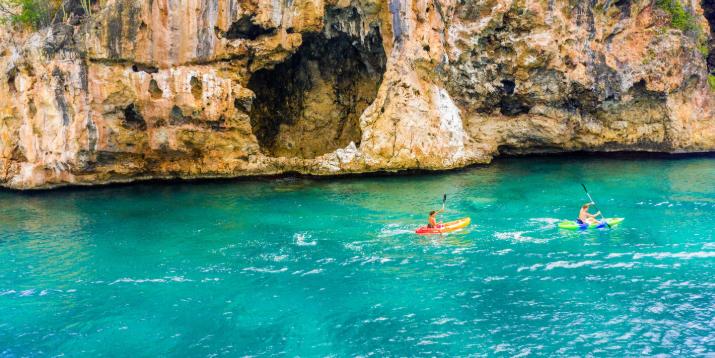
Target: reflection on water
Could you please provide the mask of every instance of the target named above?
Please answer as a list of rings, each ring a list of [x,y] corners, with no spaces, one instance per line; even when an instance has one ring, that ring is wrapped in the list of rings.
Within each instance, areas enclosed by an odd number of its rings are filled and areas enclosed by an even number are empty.
[[[715,287],[712,218],[715,213],[715,160],[708,158],[677,160],[635,160],[582,158],[525,158],[498,161],[493,165],[451,173],[333,180],[288,178],[276,180],[129,186],[23,194],[0,193],[0,356],[81,355],[192,355],[390,356],[439,355],[612,355],[617,356],[706,355],[712,352]],[[556,229],[557,221],[574,218],[585,199],[579,183],[586,183],[605,214],[627,218],[616,230],[569,231]],[[440,207],[443,192],[449,194],[444,221],[470,216],[474,225],[450,235],[416,236],[412,232],[426,221],[428,211]]]

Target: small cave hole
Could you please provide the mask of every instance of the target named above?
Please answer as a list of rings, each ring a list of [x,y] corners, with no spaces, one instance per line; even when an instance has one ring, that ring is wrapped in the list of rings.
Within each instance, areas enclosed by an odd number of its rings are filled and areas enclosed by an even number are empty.
[[[174,105],[172,108],[170,115],[170,124],[173,125],[179,125],[186,124],[188,121],[180,107]]]
[[[506,79],[501,81],[503,90],[508,95],[510,95],[514,94],[515,90],[515,81]]]
[[[133,64],[132,67],[133,72],[145,72],[151,74],[158,73],[159,69],[157,67],[148,65],[140,64]]]
[[[150,82],[149,87],[149,91],[152,99],[158,99],[162,98],[163,94],[163,92],[158,85],[158,83],[153,78]]]
[[[192,76],[190,80],[191,92],[193,96],[196,101],[200,101],[202,98],[203,90],[203,86],[201,80],[194,76]]]
[[[246,15],[244,15],[237,21],[233,23],[225,34],[225,38],[230,39],[243,39],[254,40],[258,38],[259,36],[267,34],[274,33],[276,29],[274,28],[265,28],[255,23],[254,17]]]
[[[8,78],[7,82],[9,89],[10,93],[14,93],[17,92],[16,83],[15,85],[17,74],[17,70],[13,68],[12,70],[7,73]]]
[[[527,102],[516,96],[503,96],[500,102],[500,110],[501,114],[508,116],[515,116],[528,113],[531,109],[531,105],[530,107]]]
[[[386,58],[379,29],[374,27],[363,42],[342,32],[329,38],[322,34],[304,34],[303,43],[296,53],[287,60],[271,69],[263,69],[253,73],[247,86],[256,94],[253,103],[249,108],[252,129],[262,149],[268,154],[275,156],[313,158],[346,146],[351,142],[359,143],[362,136],[359,119],[366,108],[374,101],[385,70]]]
[[[124,119],[123,124],[125,127],[137,130],[147,130],[147,125],[144,119],[138,111],[134,104],[131,104],[124,109]]]

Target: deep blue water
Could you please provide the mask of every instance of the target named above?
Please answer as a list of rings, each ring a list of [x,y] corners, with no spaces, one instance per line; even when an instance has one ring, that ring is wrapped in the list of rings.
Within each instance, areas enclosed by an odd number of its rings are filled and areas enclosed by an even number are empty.
[[[714,356],[715,348],[715,158],[666,159],[556,158],[509,158],[487,166],[450,173],[322,180],[300,179],[152,184],[32,193],[0,192],[0,356],[290,356],[361,355],[392,356],[536,355],[581,356]],[[613,230],[561,231],[554,225],[561,219],[573,219],[586,199],[579,183],[586,183],[605,215],[627,219]],[[444,193],[448,193],[446,220],[470,216],[474,224],[465,231],[441,237],[417,237],[412,231],[425,222],[428,210],[439,208]]]

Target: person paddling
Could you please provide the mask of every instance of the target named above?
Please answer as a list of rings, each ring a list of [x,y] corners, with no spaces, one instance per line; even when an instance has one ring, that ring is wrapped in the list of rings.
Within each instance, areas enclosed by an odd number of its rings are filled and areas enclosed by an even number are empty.
[[[438,226],[438,224],[436,220],[436,215],[444,211],[444,208],[441,209],[435,212],[434,210],[429,213],[428,226],[428,228],[437,228]]]
[[[595,214],[590,214],[588,211],[590,207],[592,204],[592,202],[584,204],[581,208],[577,221],[578,224],[594,224],[598,223],[597,216],[601,215],[601,212],[599,211]]]

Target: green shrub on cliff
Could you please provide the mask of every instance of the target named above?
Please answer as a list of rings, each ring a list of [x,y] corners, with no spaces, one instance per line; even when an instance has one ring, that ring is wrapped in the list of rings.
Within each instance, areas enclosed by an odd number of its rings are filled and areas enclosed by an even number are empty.
[[[712,91],[715,91],[715,75],[711,74],[709,74],[708,77],[708,83]]]
[[[0,15],[5,22],[38,28],[49,24],[54,14],[52,1],[40,0],[0,0]]]
[[[0,22],[9,23],[22,26],[27,26],[37,29],[58,21],[65,21],[72,16],[92,16],[93,8],[102,7],[107,0],[0,0]]]
[[[684,32],[692,30],[699,30],[699,27],[694,16],[684,8],[680,1],[681,0],[657,0],[656,5],[671,15],[671,26]]]

